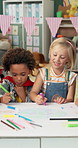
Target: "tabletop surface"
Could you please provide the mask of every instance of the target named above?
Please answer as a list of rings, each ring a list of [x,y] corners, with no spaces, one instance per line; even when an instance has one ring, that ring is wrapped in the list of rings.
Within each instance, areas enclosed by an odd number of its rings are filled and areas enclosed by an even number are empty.
[[[9,127],[1,122],[0,123],[0,137],[24,137],[22,138],[27,137],[78,137],[78,127],[68,127],[69,120],[50,120],[50,118],[54,119],[61,118],[77,118],[78,116],[78,107],[73,103],[62,104],[52,103],[48,103],[45,105],[38,105],[34,103],[11,103],[7,105],[1,104],[0,105],[0,120],[7,122],[7,119],[11,120],[25,127],[26,128],[22,128],[19,130],[15,130]],[[18,115],[19,115],[28,119],[32,120],[32,121],[25,120],[24,118],[18,117]],[[10,108],[8,108],[8,106],[15,107],[14,109]],[[78,122],[77,120],[76,122],[71,122],[75,124],[77,124]],[[35,125],[33,125],[34,122]],[[32,123],[31,125],[30,122]]]

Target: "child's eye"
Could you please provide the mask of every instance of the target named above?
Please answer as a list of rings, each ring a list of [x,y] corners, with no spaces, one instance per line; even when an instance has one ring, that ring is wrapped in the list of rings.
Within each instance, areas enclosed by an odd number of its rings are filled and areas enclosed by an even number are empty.
[[[23,76],[24,76],[27,74],[25,73],[20,74]]]
[[[61,56],[61,59],[65,59],[65,56]]]
[[[55,54],[54,52],[53,56],[57,56],[56,52]]]
[[[16,76],[16,74],[12,74],[12,76]]]

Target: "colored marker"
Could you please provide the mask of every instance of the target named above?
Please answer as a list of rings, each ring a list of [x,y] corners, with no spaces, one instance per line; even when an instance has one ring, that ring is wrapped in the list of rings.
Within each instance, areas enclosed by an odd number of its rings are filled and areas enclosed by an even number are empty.
[[[73,121],[71,122],[75,121],[78,121],[78,118],[77,120],[73,119],[72,121],[72,119],[67,121],[70,121],[68,122]]]
[[[2,123],[15,130],[17,129],[15,128],[2,120],[1,121]]]
[[[18,126],[8,119],[6,120],[15,127],[20,130],[20,128]]]
[[[10,121],[16,125],[21,128],[26,128],[22,125],[21,125],[14,121],[9,119],[9,121]]]
[[[6,93],[10,93],[8,90],[6,90],[0,83],[0,88],[4,90]],[[10,95],[13,100],[15,100],[15,97],[11,94]]]
[[[41,95],[43,98],[44,100],[44,94],[42,93],[38,94]],[[44,105],[46,105],[46,102],[44,102]]]
[[[50,118],[50,120],[68,120],[69,121],[74,120],[74,121],[78,120],[78,118],[71,118],[73,117],[69,118],[70,117],[66,118]]]
[[[78,124],[68,124],[67,127],[78,127]]]
[[[24,119],[28,121],[32,121],[32,120],[23,116],[16,114],[14,115],[18,115],[17,116]]]
[[[30,122],[31,125],[32,123],[32,125],[41,127],[43,126],[35,123]]]
[[[12,118],[16,116],[13,115],[4,115],[2,116],[6,118],[11,117],[9,118],[13,117]]]
[[[7,106],[8,109],[11,109],[15,110],[16,108],[12,106]]]

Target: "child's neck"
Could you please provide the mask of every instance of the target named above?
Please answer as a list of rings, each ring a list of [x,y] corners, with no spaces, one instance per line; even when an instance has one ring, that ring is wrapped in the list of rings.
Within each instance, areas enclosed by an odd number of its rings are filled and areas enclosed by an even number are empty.
[[[63,71],[65,69],[59,69],[61,70],[57,69],[53,69],[53,70],[56,75],[60,75]]]

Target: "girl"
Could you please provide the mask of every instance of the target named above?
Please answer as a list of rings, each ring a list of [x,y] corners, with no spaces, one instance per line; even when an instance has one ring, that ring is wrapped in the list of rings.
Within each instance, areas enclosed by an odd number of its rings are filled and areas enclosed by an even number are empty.
[[[32,101],[36,102],[38,104],[42,104],[46,102],[46,101],[49,102],[53,101],[60,104],[64,103],[71,102],[74,100],[75,89],[76,81],[76,76],[78,75],[71,71],[68,71],[68,69],[72,69],[75,63],[76,55],[76,48],[73,42],[71,40],[61,37],[63,38],[59,38],[53,41],[50,47],[49,54],[51,67],[47,69],[45,68],[40,69],[40,71],[37,76],[36,80],[30,93],[30,97]],[[44,98],[43,95],[38,93],[41,91],[41,90],[42,87],[42,93],[44,94]]]
[[[17,49],[12,49],[7,51],[6,53],[3,57],[3,66],[5,71],[7,72],[9,71],[11,75],[12,76],[6,76],[3,80],[2,84],[0,86],[0,102],[3,103],[8,103],[13,101],[16,102],[25,102],[30,101],[29,98],[29,93],[31,88],[33,84],[33,82],[29,80],[29,79],[28,75],[31,74],[31,73],[35,66],[35,61],[31,52],[21,48],[15,48]],[[9,92],[4,91],[4,90],[5,89]],[[3,87],[4,89],[2,89]]]

